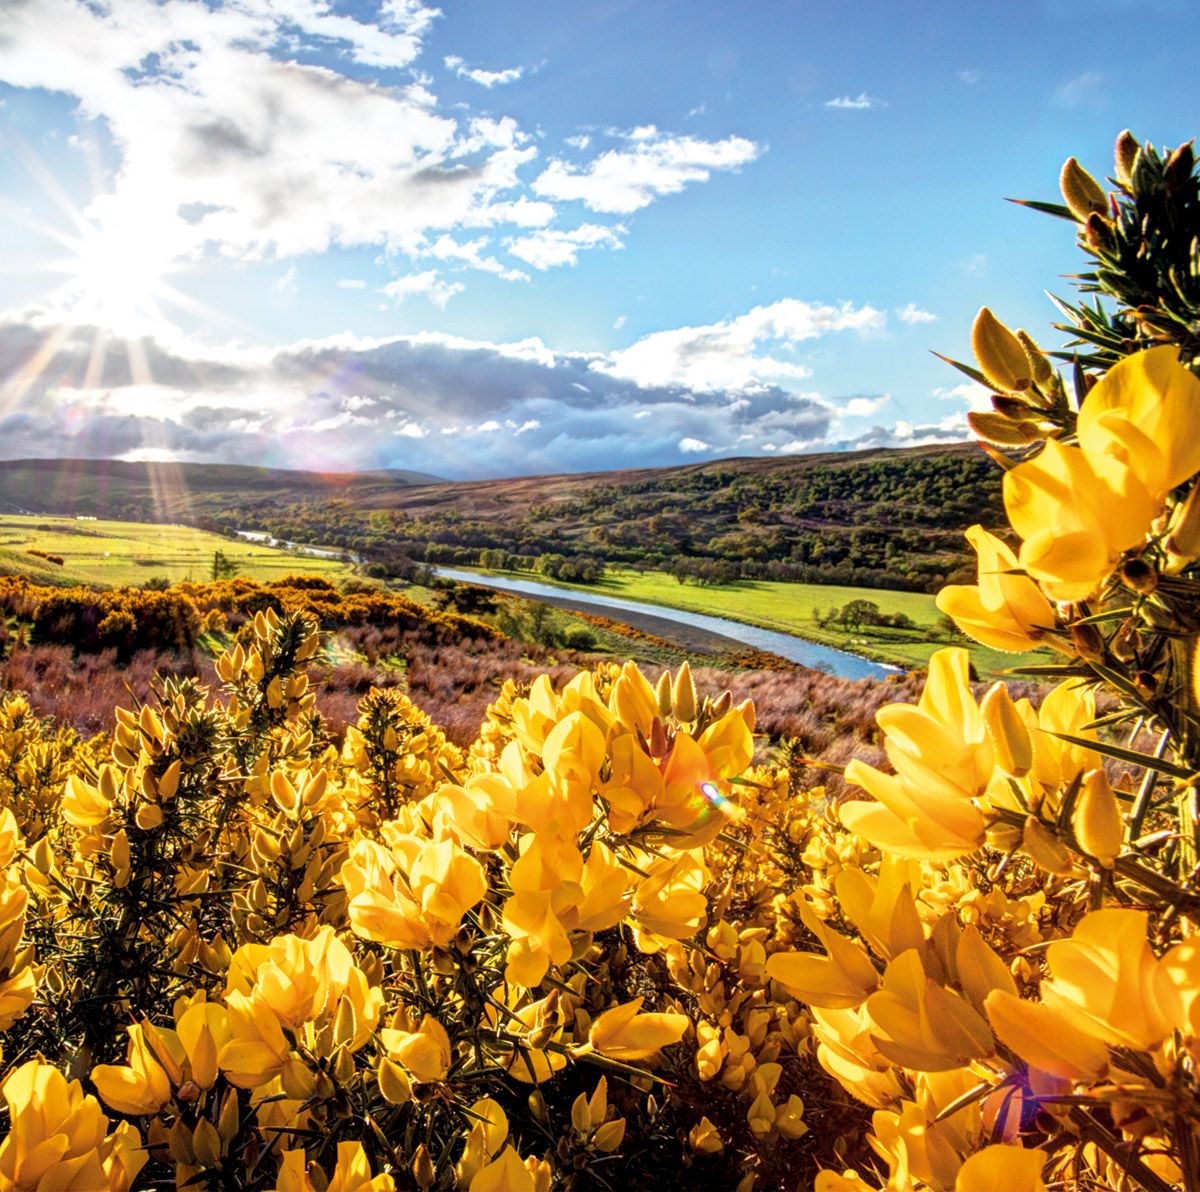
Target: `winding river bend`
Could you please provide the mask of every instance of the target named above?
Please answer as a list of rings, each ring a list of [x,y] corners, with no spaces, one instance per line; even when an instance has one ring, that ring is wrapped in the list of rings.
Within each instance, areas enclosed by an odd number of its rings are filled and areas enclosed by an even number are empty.
[[[878,664],[852,654],[794,636],[723,618],[650,604],[501,576],[487,576],[460,569],[435,567],[434,572],[441,577],[534,598],[552,598],[559,602],[577,604],[581,609],[618,610],[652,616],[716,633],[749,646],[767,651],[805,666],[826,670],[839,677],[848,679],[879,678],[898,673],[898,668]]]

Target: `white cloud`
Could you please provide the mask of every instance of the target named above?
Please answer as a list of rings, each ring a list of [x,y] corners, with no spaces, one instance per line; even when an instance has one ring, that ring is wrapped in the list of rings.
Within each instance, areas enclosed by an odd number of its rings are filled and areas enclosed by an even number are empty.
[[[653,333],[592,367],[646,386],[672,386],[704,391],[752,389],[778,379],[799,380],[812,374],[808,366],[759,351],[759,344],[777,342],[785,352],[805,340],[838,330],[868,331],[883,326],[884,315],[869,306],[856,308],[847,302],[835,307],[787,299],[756,308],[744,315],[707,326],[688,327]]]
[[[871,416],[891,401],[890,395],[860,396],[851,399],[840,411],[844,416],[862,418]]]
[[[679,449],[681,453],[700,453],[710,450],[710,444],[702,440],[691,437],[685,437],[679,441]]]
[[[967,380],[952,387],[945,387],[933,390],[933,396],[941,400],[959,401],[969,409],[976,412],[991,412],[993,408],[991,400],[992,390],[974,381]]]
[[[167,262],[186,259],[283,260],[336,248],[381,247],[386,257],[410,256],[414,262],[388,292],[395,299],[422,292],[441,306],[463,286],[414,263],[437,260],[455,272],[478,271],[511,281],[528,280],[529,272],[504,260],[504,249],[537,270],[575,263],[583,248],[620,248],[625,228],[598,220],[565,232],[554,225],[565,202],[581,202],[593,211],[618,216],[757,159],[765,147],[743,137],[708,140],[663,132],[651,125],[600,134],[589,128],[567,139],[573,159],[538,163],[540,141],[510,117],[477,116],[465,106],[440,104],[432,78],[414,67],[440,11],[422,0],[379,0],[344,14],[326,0],[101,0],[23,0],[5,7],[0,47],[0,81],[16,88],[39,89],[73,98],[80,118],[100,123],[117,156],[109,192],[94,199],[86,214],[118,256],[141,259],[155,276]],[[446,68],[489,89],[529,75],[537,66],[487,70],[450,54]],[[363,278],[338,279],[341,289],[367,289]],[[617,140],[599,154],[595,142],[601,135]]]
[[[466,264],[480,271],[495,274],[505,281],[529,281],[529,275],[521,270],[507,267],[484,251],[491,241],[485,236],[464,242],[459,241],[449,234],[443,233],[433,241],[422,235],[411,236],[403,242],[403,250],[413,258],[432,257],[439,260]]]
[[[113,457],[148,449],[178,460],[256,463],[270,450],[280,465],[326,470],[407,467],[462,478],[594,470],[600,458],[613,468],[663,466],[690,455],[754,451],[753,444],[810,444],[809,449],[831,449],[843,444],[829,438],[844,413],[832,402],[782,386],[808,367],[789,357],[794,345],[836,329],[869,329],[883,318],[870,308],[826,307],[787,300],[710,326],[658,333],[665,360],[652,353],[637,371],[622,353],[553,351],[536,337],[502,344],[431,332],[377,339],[345,333],[277,348],[203,347],[179,337],[149,336],[132,345],[112,336],[97,349],[97,327],[59,322],[33,312],[0,318],[0,457]],[[957,411],[928,433],[963,438]],[[93,386],[79,386],[98,350]],[[722,368],[731,384],[721,387],[706,364]],[[423,293],[427,282],[397,282]]]
[[[1107,106],[1108,100],[1105,77],[1101,72],[1089,71],[1067,81],[1056,88],[1051,97],[1051,102],[1054,106],[1070,110],[1085,108],[1099,110]]]
[[[467,79],[489,89],[495,86],[515,82],[521,78],[525,70],[523,66],[496,71],[468,67],[462,57],[448,56],[444,58],[444,65],[460,77]]]
[[[866,92],[862,92],[857,97],[843,96],[826,101],[824,107],[833,109],[854,110],[864,110],[888,105],[881,99],[869,96]]]
[[[918,308],[914,303],[910,302],[903,308],[896,311],[897,317],[902,321],[911,325],[915,325],[937,321],[938,316]]]
[[[613,330],[620,330],[625,324],[627,320],[627,315],[619,315],[613,324]]]
[[[982,72],[977,69],[965,69],[958,72],[958,77],[961,82],[971,85],[976,84],[982,79]]]
[[[594,224],[585,224],[570,231],[551,229],[540,230],[529,235],[507,241],[507,251],[540,271],[559,266],[576,264],[579,250],[601,247],[619,250],[624,245],[614,229]]]
[[[555,158],[534,182],[532,188],[537,195],[561,201],[580,201],[593,211],[626,215],[646,206],[660,195],[678,193],[690,182],[706,181],[714,170],[734,170],[756,158],[762,150],[755,142],[737,136],[714,142],[659,132],[654,126],[644,126],[624,135],[628,148],[608,150],[582,168]]]
[[[689,110],[686,114],[686,118],[691,119],[706,114],[707,110],[706,103],[702,101],[701,103]]]
[[[234,257],[292,256],[323,251],[331,245],[391,244],[408,232],[493,222],[522,213],[504,193],[521,184],[516,169],[537,154],[504,121],[468,121],[464,140],[457,119],[441,113],[424,85],[374,81],[369,74],[410,67],[437,12],[414,0],[383,4],[369,20],[333,14],[322,0],[229,0],[218,7],[181,0],[111,0],[103,5],[76,0],[39,0],[8,7],[0,47],[0,79],[16,87],[47,89],[75,96],[82,116],[104,121],[121,158],[111,193],[96,199],[88,213],[110,239],[124,238],[162,261],[216,251]],[[455,162],[464,150],[474,155],[468,168]],[[330,65],[311,65],[314,55]]]
[[[381,287],[381,291],[398,303],[414,295],[425,295],[431,303],[443,309],[451,298],[466,287],[461,283],[443,281],[435,269],[403,276]]]

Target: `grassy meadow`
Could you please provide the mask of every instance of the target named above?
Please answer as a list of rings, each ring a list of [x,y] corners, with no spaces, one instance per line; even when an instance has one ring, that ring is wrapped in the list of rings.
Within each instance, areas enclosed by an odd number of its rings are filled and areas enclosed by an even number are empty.
[[[241,576],[264,582],[298,572],[321,575],[335,582],[351,572],[346,564],[309,555],[300,556],[252,542],[235,540],[187,527],[152,523],[76,519],[72,517],[1,515],[0,520],[0,574],[27,574],[39,583],[73,583],[108,586],[143,585],[153,577],[167,577],[172,583],[190,579],[199,582],[211,579],[214,555],[218,550],[235,563]],[[30,548],[63,558],[61,566],[27,553]]]

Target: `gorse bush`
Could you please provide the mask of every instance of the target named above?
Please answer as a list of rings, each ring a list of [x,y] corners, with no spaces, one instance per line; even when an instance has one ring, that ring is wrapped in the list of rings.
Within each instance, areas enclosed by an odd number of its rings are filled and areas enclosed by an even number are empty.
[[[1057,684],[1038,707],[1000,683],[977,696],[963,649],[935,654],[917,704],[886,703],[873,716],[889,769],[851,759],[832,798],[795,743],[772,765],[754,765],[754,705],[699,696],[688,665],[652,684],[632,665],[602,664],[561,684],[507,681],[464,750],[395,689],[368,689],[339,749],[318,729],[309,674],[328,597],[318,584],[268,596],[231,586],[221,611],[247,620],[207,686],[188,675],[162,678],[141,705],[117,712],[114,734],[87,742],[36,719],[16,694],[0,706],[0,1004],[7,1131],[0,1146],[2,1189],[531,1190],[678,1187],[985,1192],[1138,1187],[1157,1192],[1200,1185],[1196,1070],[1200,1039],[1197,638],[1200,633],[1200,381],[1191,373],[1187,295],[1177,267],[1139,272],[1134,313],[1123,290],[1127,236],[1145,237],[1137,263],[1196,234],[1191,171],[1124,136],[1111,197],[1072,161],[1062,176],[1067,209],[1100,267],[1086,280],[1119,304],[1075,311],[1078,338],[1098,349],[1072,359],[1069,385],[1035,344],[985,311],[975,325],[976,374],[998,395],[976,429],[1024,456],[1001,456],[1009,530],[973,528],[979,583],[944,589],[938,603],[970,635],[1005,650],[1051,645],[1058,660],[1026,671]]]

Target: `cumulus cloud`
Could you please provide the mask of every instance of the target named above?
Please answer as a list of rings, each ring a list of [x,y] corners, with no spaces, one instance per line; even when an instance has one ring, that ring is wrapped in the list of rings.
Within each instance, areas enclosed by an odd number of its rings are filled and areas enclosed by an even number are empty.
[[[398,303],[416,295],[423,295],[433,304],[443,309],[451,298],[465,288],[462,282],[449,282],[442,279],[437,271],[430,270],[403,276],[381,287],[381,291]]]
[[[477,68],[469,68],[463,59],[457,56],[445,56],[444,65],[459,77],[467,79],[489,89],[496,86],[511,83],[520,79],[524,73],[524,67],[520,66],[497,71],[493,71]]]
[[[165,335],[129,342],[34,311],[0,318],[0,457],[130,457],[129,452],[154,452],[154,458],[252,463],[325,470],[401,467],[461,478],[663,465],[678,461],[681,453],[745,454],[771,443],[778,450],[829,448],[829,433],[845,411],[814,393],[794,391],[789,382],[811,366],[782,358],[796,345],[842,330],[869,330],[883,318],[869,307],[832,307],[787,300],[711,326],[656,333],[613,353],[554,351],[537,338],[498,343],[432,333],[372,339],[345,334],[273,348],[209,347]],[[431,286],[398,278],[397,284],[423,295]],[[91,365],[95,380],[89,388],[79,383]]]
[[[650,124],[622,135],[623,147],[606,151],[582,168],[555,158],[532,184],[535,194],[561,201],[580,201],[592,211],[626,215],[646,206],[660,195],[678,193],[689,183],[706,181],[714,170],[734,170],[758,157],[762,148],[754,142],[736,135],[716,142],[665,133]]]
[[[856,98],[848,95],[826,101],[824,107],[833,109],[854,110],[865,110],[888,105],[881,99],[869,96],[866,92],[862,92]]]
[[[496,118],[441,104],[416,64],[439,11],[422,0],[389,0],[341,14],[323,0],[226,0],[218,6],[182,0],[21,0],[6,7],[0,44],[0,80],[16,88],[42,89],[72,97],[80,116],[102,122],[118,157],[109,192],[94,198],[86,214],[113,253],[156,266],[182,259],[287,259],[339,247],[382,247],[386,255],[444,261],[458,272],[484,272],[513,282],[529,278],[521,263],[540,269],[574,262],[585,249],[618,247],[623,227],[594,223],[570,230],[557,226],[563,203],[579,201],[598,214],[621,215],[755,159],[761,148],[740,136],[712,142],[644,127],[616,135],[619,145],[597,155],[588,131],[571,138],[573,161],[539,161],[539,142],[510,117]],[[450,54],[447,68],[488,89],[513,82],[530,68],[482,69]],[[442,281],[426,292],[438,303],[463,283]]]
[[[870,396],[857,396],[850,399],[840,409],[840,413],[846,417],[864,418],[872,416],[891,401],[890,395],[883,394]]]
[[[539,270],[545,270],[553,267],[576,264],[579,251],[600,246],[618,250],[624,246],[617,231],[608,227],[589,223],[572,230],[545,229],[520,237],[510,239],[507,243],[508,252]]]
[[[786,356],[798,343],[833,331],[852,330],[863,332],[883,326],[884,315],[869,306],[856,308],[848,303],[832,306],[785,299],[716,324],[654,332],[614,355],[602,366],[606,371],[645,386],[676,387],[708,392],[758,388],[768,380],[798,380],[811,375],[810,367]],[[761,350],[762,345],[776,343],[775,355]]]
[[[925,311],[917,307],[914,303],[910,302],[903,308],[896,311],[897,317],[902,321],[911,325],[916,325],[936,321],[938,316],[930,312]]]

